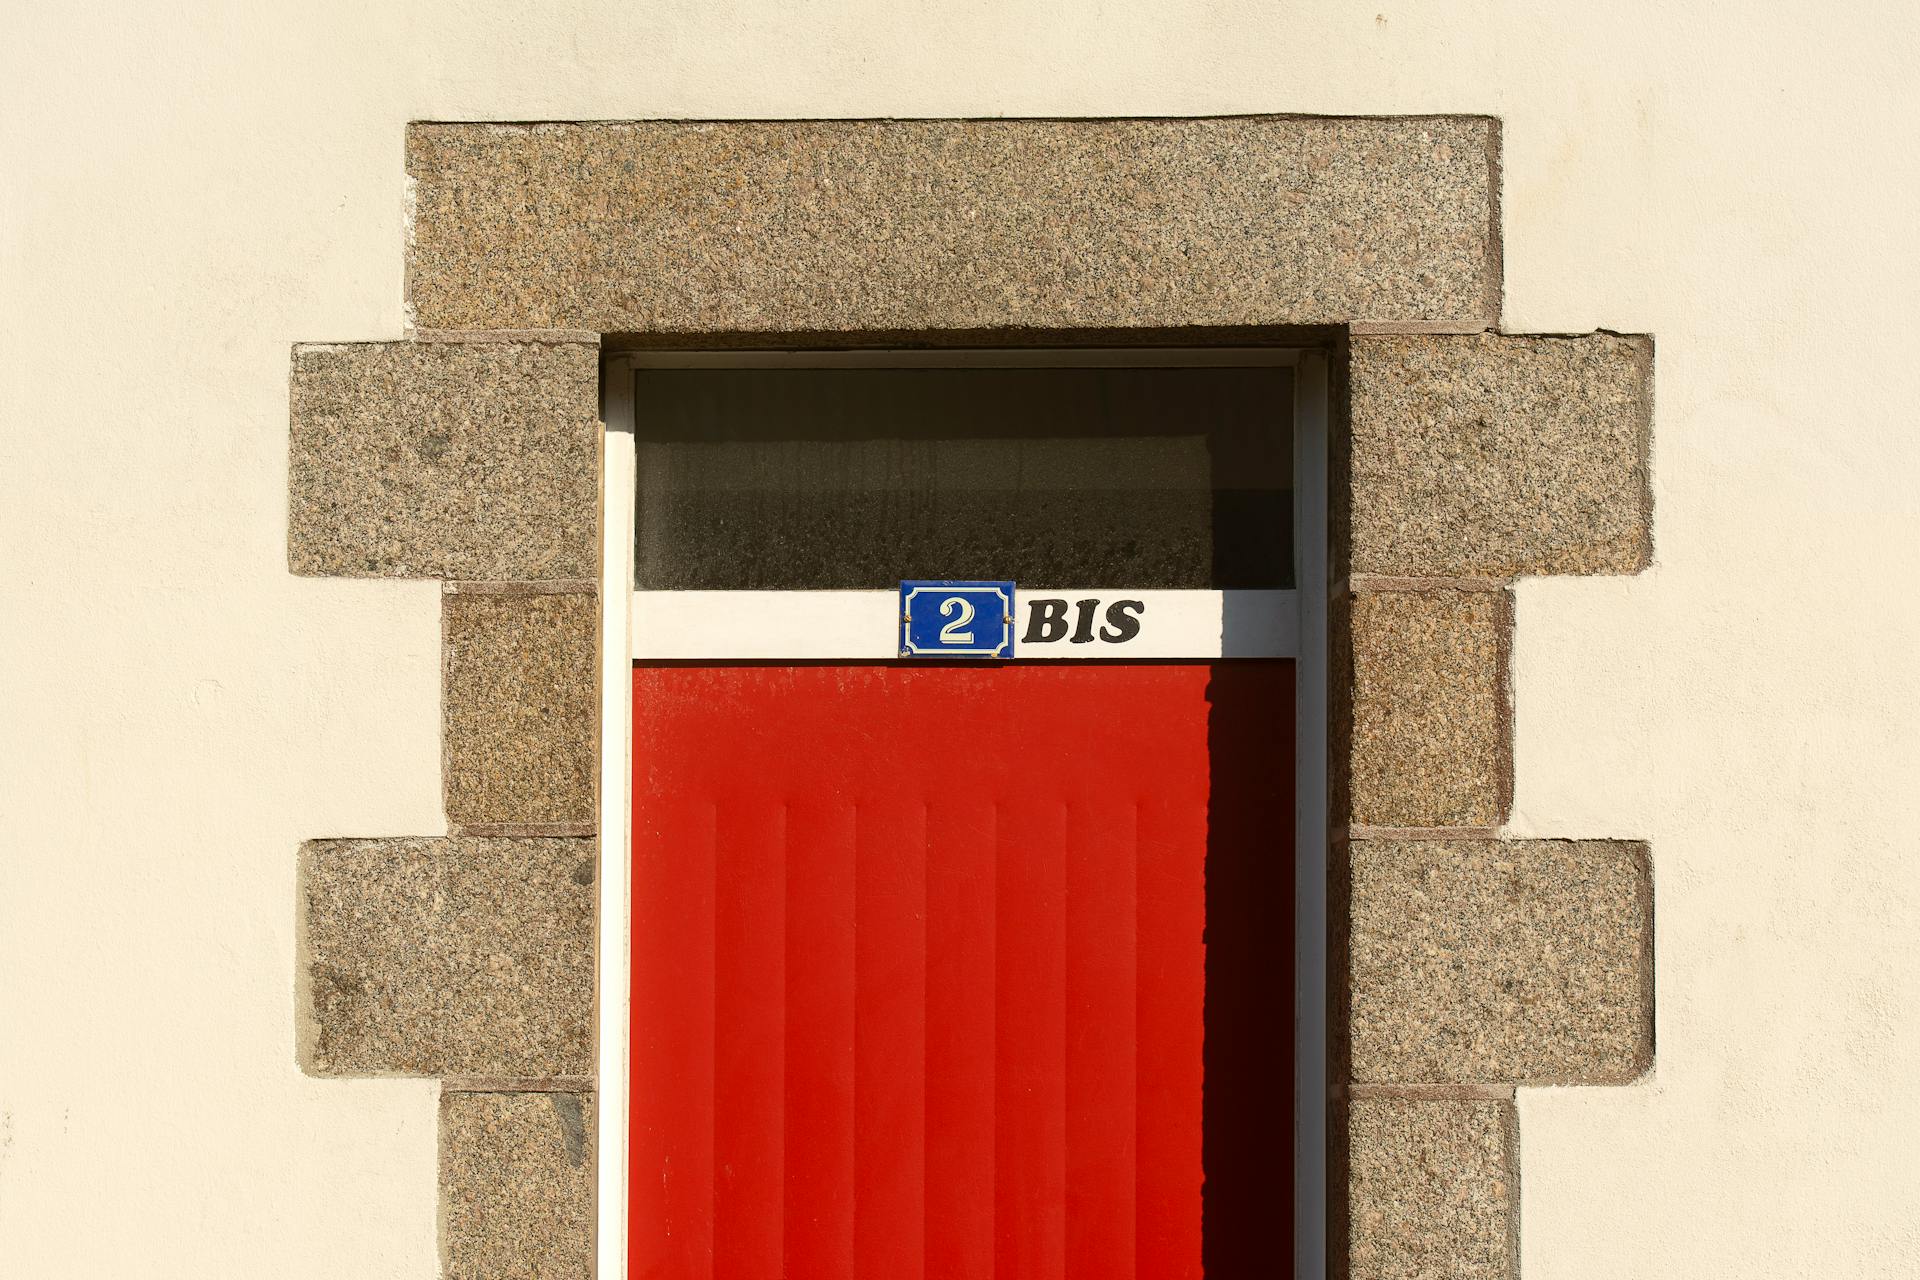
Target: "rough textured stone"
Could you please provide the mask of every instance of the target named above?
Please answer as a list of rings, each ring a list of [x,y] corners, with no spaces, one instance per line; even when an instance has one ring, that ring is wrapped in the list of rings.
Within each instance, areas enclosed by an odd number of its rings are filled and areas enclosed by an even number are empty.
[[[1651,495],[1648,466],[1651,413],[1652,340],[1603,334],[1572,338],[1481,336],[1354,337],[1351,346],[1351,572],[1420,576],[1503,577],[1525,574],[1634,573],[1648,565],[1651,553]]]
[[[1350,1021],[1352,1078],[1360,1083],[1616,1083],[1634,1079],[1650,1065],[1652,1048],[1651,893],[1645,845],[1606,841],[1418,842],[1363,841],[1350,846]]]
[[[1357,1100],[1348,1104],[1349,1183],[1348,1240],[1350,1280],[1508,1280],[1518,1272],[1517,1239],[1518,1191],[1516,1115],[1511,1101]]]
[[[293,353],[289,477],[289,563],[294,573],[308,575],[514,580],[593,577],[598,573],[598,356],[593,343],[435,342],[300,345]]]
[[[522,595],[450,593],[443,598],[444,662],[445,789],[448,820],[456,825],[590,821],[595,817],[597,714],[597,597],[586,593]]]
[[[416,184],[408,289],[418,323],[429,328],[572,328],[612,334],[1265,325],[1411,319],[1492,323],[1500,300],[1494,188],[1497,123],[1485,117],[1354,119],[1287,117],[1149,120],[997,120],[555,124],[414,124],[408,135],[408,172]]]
[[[1512,603],[1504,591],[1357,592],[1346,609],[1351,686],[1349,724],[1338,737],[1349,752],[1345,786],[1352,824],[1417,827],[1496,827],[1506,819],[1511,795],[1510,720],[1506,679]]]
[[[593,1274],[594,1202],[593,1104],[591,1096],[571,1093],[474,1093],[450,1091],[442,1094],[440,1109],[440,1173],[443,1280],[590,1280]]]
[[[303,846],[303,1066],[317,1075],[441,1075],[515,1077],[586,1075],[592,1071],[593,951],[595,843],[576,839],[405,838],[313,841]]]

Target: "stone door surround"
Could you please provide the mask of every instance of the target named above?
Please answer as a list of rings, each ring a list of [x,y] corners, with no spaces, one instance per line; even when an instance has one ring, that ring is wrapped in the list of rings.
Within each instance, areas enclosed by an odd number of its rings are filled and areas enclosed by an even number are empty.
[[[289,564],[297,575],[436,578],[443,583],[443,773],[448,835],[311,840],[300,850],[299,1062],[316,1075],[440,1077],[443,1270],[448,1277],[584,1277],[592,1271],[600,346],[1319,342],[1333,348],[1331,866],[1330,1250],[1336,1275],[1512,1277],[1518,1264],[1516,1085],[1628,1083],[1649,1068],[1653,1046],[1649,851],[1639,842],[1501,839],[1511,802],[1510,583],[1527,574],[1634,574],[1650,561],[1651,340],[1645,336],[1502,334],[1498,121],[1484,117],[1172,119],[414,124],[407,133],[409,334],[403,340],[302,344],[292,353]]]

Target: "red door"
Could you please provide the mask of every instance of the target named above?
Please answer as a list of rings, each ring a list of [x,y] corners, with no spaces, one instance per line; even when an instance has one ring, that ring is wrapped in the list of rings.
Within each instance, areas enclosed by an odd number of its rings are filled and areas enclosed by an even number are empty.
[[[1293,668],[1289,661],[1188,664],[642,666],[635,668],[630,1264],[635,1279],[706,1280],[1140,1280],[1279,1274],[1291,1255]]]

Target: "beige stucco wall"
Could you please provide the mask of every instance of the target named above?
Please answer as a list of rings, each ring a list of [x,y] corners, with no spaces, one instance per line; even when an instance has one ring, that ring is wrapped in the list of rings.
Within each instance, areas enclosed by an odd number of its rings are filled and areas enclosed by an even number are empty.
[[[1505,118],[1507,326],[1528,331],[1643,330],[1658,336],[1656,568],[1640,579],[1528,582],[1518,590],[1516,833],[1651,838],[1658,909],[1658,1063],[1640,1087],[1521,1092],[1524,1264],[1531,1278],[1907,1275],[1920,1269],[1920,1101],[1920,785],[1920,612],[1913,608],[1920,373],[1905,316],[1915,287],[1912,57],[1920,22],[1907,6],[1462,3],[1140,4],[673,3],[14,5],[0,47],[0,537],[6,602],[0,656],[0,1271],[25,1276],[433,1276],[434,1086],[420,1081],[311,1081],[294,1066],[294,847],[303,836],[439,832],[436,583],[292,579],[285,563],[286,360],[293,341],[399,335],[403,125],[410,119],[1487,111]]]

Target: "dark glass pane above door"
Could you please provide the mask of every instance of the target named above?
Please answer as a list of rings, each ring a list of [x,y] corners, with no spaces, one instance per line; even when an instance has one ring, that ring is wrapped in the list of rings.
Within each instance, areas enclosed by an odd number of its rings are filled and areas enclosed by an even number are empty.
[[[1008,579],[1036,586],[1120,585],[1143,588],[1280,588],[1292,586],[1291,369],[1273,366],[756,368],[640,369],[635,374],[637,460],[636,585],[649,590],[882,589],[908,578]]]

